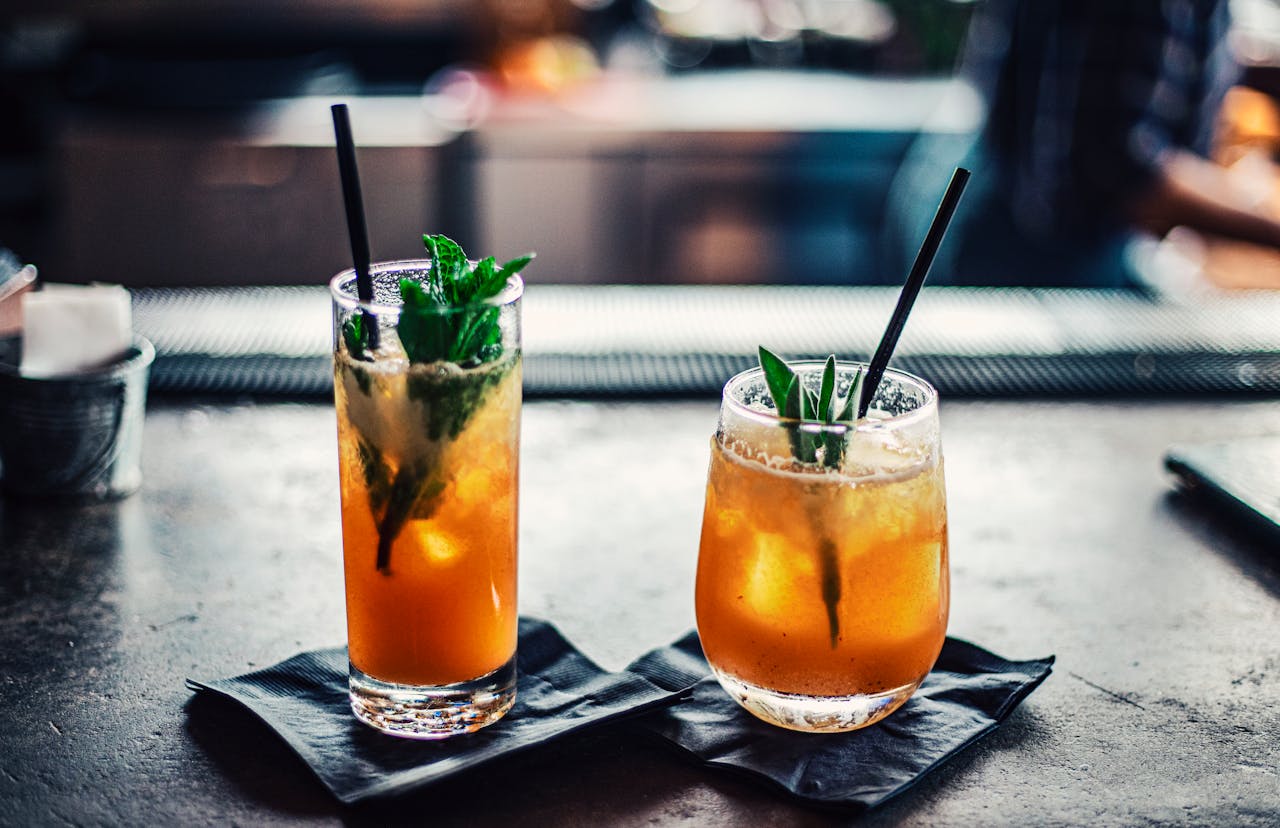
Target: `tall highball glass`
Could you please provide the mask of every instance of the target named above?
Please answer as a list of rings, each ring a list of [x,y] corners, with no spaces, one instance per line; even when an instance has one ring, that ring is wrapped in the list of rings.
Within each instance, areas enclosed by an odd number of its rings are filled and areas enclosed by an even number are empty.
[[[353,270],[340,273],[331,281],[336,402],[349,657],[349,697],[356,718],[386,733],[417,739],[436,739],[479,729],[501,718],[514,703],[516,682],[518,452],[521,405],[521,279],[512,275],[502,293],[484,302],[457,308],[408,308],[400,302],[400,279],[420,279],[430,268],[429,259],[378,263],[372,266],[373,302],[360,302]],[[485,330],[485,346],[461,364],[447,361],[411,362],[400,342],[397,325],[405,314],[414,314],[415,331],[445,331],[459,337]],[[368,349],[353,343],[352,332],[375,333]]]

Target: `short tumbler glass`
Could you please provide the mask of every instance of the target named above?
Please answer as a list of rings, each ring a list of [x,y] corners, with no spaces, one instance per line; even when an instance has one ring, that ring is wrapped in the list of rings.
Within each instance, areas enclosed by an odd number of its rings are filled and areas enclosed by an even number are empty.
[[[520,304],[524,283],[512,275],[503,291],[488,301],[458,308],[407,308],[400,300],[400,279],[422,279],[431,267],[429,259],[379,263],[372,266],[373,301],[359,301],[354,271],[341,272],[331,281],[336,402],[349,653],[349,698],[356,718],[382,731],[407,738],[436,739],[476,730],[500,719],[514,703],[516,686],[518,449],[522,392]],[[484,347],[464,361],[410,362],[399,335],[440,336],[440,348],[484,330]]]
[[[946,509],[936,391],[924,380],[898,371],[887,371],[874,397],[869,417],[856,425],[804,423],[779,417],[760,368],[735,375],[724,388],[718,428],[713,440],[696,582],[697,624],[705,654],[723,688],[743,707],[766,722],[799,731],[836,732],[866,727],[890,714],[910,697],[932,668],[943,644],[950,607]],[[803,383],[818,392],[823,363],[793,363]],[[843,365],[838,369],[836,391],[844,398],[860,365]],[[804,439],[817,448],[810,463],[797,461],[792,447]]]

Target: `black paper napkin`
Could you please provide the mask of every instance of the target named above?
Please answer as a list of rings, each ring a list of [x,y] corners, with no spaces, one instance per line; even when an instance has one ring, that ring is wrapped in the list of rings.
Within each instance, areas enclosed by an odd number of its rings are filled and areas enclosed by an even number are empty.
[[[189,689],[228,698],[248,709],[284,739],[337,798],[345,803],[402,793],[587,728],[670,703],[706,675],[707,668],[670,647],[650,653],[633,663],[644,671],[606,672],[579,652],[548,622],[522,617],[519,628],[517,698],[512,710],[500,721],[473,734],[439,741],[415,741],[384,735],[357,721],[350,711],[347,694],[347,649],[340,647],[304,653],[265,669],[233,678],[205,682],[187,679]]]
[[[206,682],[186,680],[192,690],[227,698],[248,709],[282,737],[339,800],[349,803],[406,792],[531,748],[633,714],[643,714],[633,726],[659,736],[709,767],[746,774],[809,804],[863,811],[892,798],[996,727],[1051,671],[1053,657],[1021,662],[1008,661],[968,642],[947,638],[938,661],[919,691],[898,711],[872,727],[846,734],[801,734],[765,724],[741,709],[710,676],[696,633],[642,656],[620,672],[610,673],[591,662],[546,621],[520,619],[517,702],[504,719],[476,733],[438,742],[413,741],[383,735],[354,719],[347,703],[347,649],[335,648],[304,653],[266,669],[233,678]]]
[[[1050,674],[1054,656],[1022,662],[1008,661],[966,641],[947,638],[937,663],[917,693],[898,710],[874,726],[843,734],[802,734],[763,723],[736,704],[712,677],[699,682],[688,696],[667,708],[646,715],[636,725],[661,736],[710,767],[726,769],[765,781],[806,803],[860,812],[876,806],[906,790],[925,775],[997,727],[1019,703]],[[662,652],[664,669],[683,675],[708,671],[696,633],[691,633]],[[644,661],[632,665],[638,672],[645,673]]]

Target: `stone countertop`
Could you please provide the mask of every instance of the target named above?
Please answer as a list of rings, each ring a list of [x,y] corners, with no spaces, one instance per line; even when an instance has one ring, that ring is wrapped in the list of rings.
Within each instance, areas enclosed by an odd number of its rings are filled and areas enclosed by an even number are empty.
[[[153,405],[146,420],[143,490],[121,503],[76,507],[0,500],[0,824],[324,824],[427,820],[443,825],[839,824],[844,816],[802,808],[744,780],[695,767],[663,749],[590,738],[569,741],[454,783],[384,805],[343,809],[263,726],[222,708],[195,711],[183,678],[230,676],[344,639],[334,412],[324,404],[167,402]],[[1057,654],[1055,672],[1002,727],[865,820],[869,824],[1274,824],[1280,817],[1280,561],[1276,548],[1172,493],[1160,459],[1169,443],[1280,431],[1280,409],[1273,401],[1125,402],[947,401],[942,411],[951,519],[953,602],[950,632],[1015,659]],[[693,625],[692,589],[714,400],[643,402],[529,402],[525,409],[522,465],[521,612],[550,619],[587,654],[613,670]]]

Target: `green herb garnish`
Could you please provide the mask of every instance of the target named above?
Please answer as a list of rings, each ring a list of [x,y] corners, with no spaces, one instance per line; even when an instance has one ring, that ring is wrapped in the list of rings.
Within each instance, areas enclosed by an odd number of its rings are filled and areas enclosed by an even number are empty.
[[[499,308],[482,304],[503,292],[509,277],[517,273],[531,262],[535,254],[531,253],[515,258],[498,267],[493,256],[471,264],[460,246],[445,235],[423,235],[423,241],[432,264],[425,279],[401,278],[399,285],[403,306],[396,328],[401,344],[411,363],[451,362],[466,368],[498,359],[502,352]],[[342,324],[342,336],[348,352],[355,359],[369,362],[373,358],[369,346],[372,321],[363,314],[354,314]]]
[[[367,348],[368,336],[367,321],[365,315],[361,313],[355,313],[342,324],[342,336],[348,352],[355,358],[366,361],[372,358]]]
[[[407,464],[399,469],[391,485],[382,518],[379,522],[379,542],[376,561],[377,570],[389,573],[391,546],[410,517],[429,518],[435,511],[436,499],[446,486],[444,482],[433,478],[431,464],[420,462],[412,465]]]
[[[399,284],[403,305],[396,332],[411,363],[451,362],[466,368],[498,359],[502,352],[502,332],[499,324],[500,308],[482,303],[504,291],[509,276],[516,274],[532,260],[533,254],[518,257],[499,267],[492,256],[473,264],[468,261],[461,247],[443,235],[424,235],[423,240],[432,261],[431,269],[422,281],[403,277]]]
[[[764,347],[759,347],[759,360],[771,397],[780,416],[798,422],[788,428],[794,458],[801,463],[812,464],[820,462],[826,468],[839,468],[843,460],[847,436],[855,427],[857,405],[863,386],[863,371],[859,369],[849,390],[842,402],[836,392],[836,360],[834,355],[829,356],[824,366],[818,393],[806,386],[800,377],[786,361]],[[813,423],[824,425],[847,425],[847,431],[831,430],[806,431],[800,424]]]
[[[460,246],[443,235],[422,236],[432,264],[423,279],[401,278],[399,284],[402,305],[395,332],[410,364],[451,363],[465,369],[497,361],[504,356],[502,309],[488,301],[504,292],[509,278],[530,263],[534,254],[517,257],[499,267],[492,256],[472,264]],[[389,574],[391,546],[408,520],[430,518],[447,483],[440,475],[439,443],[457,438],[482,402],[488,390],[505,376],[507,366],[499,365],[490,370],[460,373],[409,372],[405,388],[409,398],[421,403],[427,420],[422,425],[432,448],[423,456],[402,459],[394,471],[377,447],[361,439],[358,452],[379,537],[376,563],[378,570]],[[372,361],[370,317],[357,313],[343,323],[341,333],[347,351],[355,360]],[[370,374],[357,364],[352,369],[362,393],[371,394]]]
[[[457,438],[491,386],[496,384],[505,376],[506,370],[488,370],[472,375],[435,376],[410,374],[407,381],[407,392],[409,397],[422,403],[427,415],[425,426],[428,439],[435,441]]]
[[[857,407],[863,388],[863,372],[859,368],[843,402],[836,391],[836,360],[834,354],[828,357],[823,368],[817,393],[805,385],[800,377],[786,361],[763,347],[759,347],[759,360],[770,395],[780,416],[797,422],[787,425],[794,459],[803,464],[820,464],[822,468],[837,469],[842,465],[849,434],[855,429]],[[838,604],[842,594],[837,547],[829,537],[820,536],[818,547],[818,560],[821,577],[821,596],[826,609],[831,647],[835,649],[839,638]],[[815,433],[802,428],[805,422],[826,425],[846,424],[847,430],[821,429]],[[811,515],[812,523],[821,535],[822,516]]]

